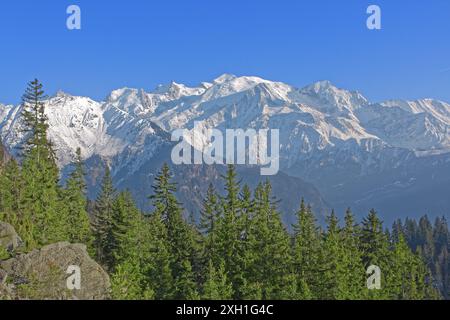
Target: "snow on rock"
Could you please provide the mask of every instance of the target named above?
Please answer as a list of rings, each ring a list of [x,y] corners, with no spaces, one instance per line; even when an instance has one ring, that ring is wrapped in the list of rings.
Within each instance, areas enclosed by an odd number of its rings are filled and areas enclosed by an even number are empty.
[[[86,97],[79,97],[60,92],[48,100],[46,110],[49,120],[49,136],[55,146],[61,167],[72,161],[76,148],[80,147],[85,158],[97,155],[104,159],[115,159],[118,172],[124,168],[131,171],[137,171],[140,165],[157,153],[159,145],[169,140],[161,132],[168,134],[174,129],[183,128],[192,129],[196,121],[200,121],[204,127],[255,129],[267,128],[280,129],[281,157],[280,167],[288,168],[298,162],[314,159],[319,164],[325,161],[323,157],[338,154],[345,155],[368,166],[367,152],[372,153],[391,147],[401,148],[424,155],[450,152],[450,104],[429,99],[410,102],[394,100],[374,105],[358,92],[339,89],[328,81],[321,81],[301,89],[279,82],[275,82],[255,77],[241,77],[225,74],[209,82],[203,82],[197,87],[189,87],[175,82],[159,86],[149,93],[142,89],[123,88],[112,91],[105,101],[98,102]],[[0,135],[5,145],[13,152],[24,140],[20,117],[22,107],[0,105]],[[341,161],[347,161],[344,155]]]

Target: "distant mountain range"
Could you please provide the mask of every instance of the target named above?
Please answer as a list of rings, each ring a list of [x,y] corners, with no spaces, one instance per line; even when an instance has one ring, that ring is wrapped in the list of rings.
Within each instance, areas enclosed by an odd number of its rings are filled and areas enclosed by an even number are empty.
[[[281,82],[274,82],[255,77],[241,77],[225,74],[210,82],[205,82],[194,88],[173,82],[149,92],[139,89],[123,88],[114,91],[102,102],[61,92],[48,99],[46,111],[49,119],[49,136],[56,148],[60,166],[66,173],[74,157],[76,148],[80,146],[89,170],[90,195],[94,196],[105,161],[111,168],[116,185],[120,188],[130,188],[142,208],[148,208],[148,196],[153,178],[163,161],[170,163],[171,131],[181,128],[193,129],[194,122],[201,122],[204,127],[254,129],[268,128],[280,130],[280,174],[269,179],[274,183],[275,194],[284,201],[285,220],[288,224],[302,195],[311,203],[321,217],[333,207],[341,212],[349,205],[360,217],[374,206],[388,223],[399,217],[424,215],[447,215],[450,209],[450,104],[432,99],[412,101],[395,100],[373,104],[359,92],[340,89],[327,81],[322,81],[300,89]],[[220,175],[225,168],[218,166],[174,166],[180,190],[178,195],[191,211],[197,211],[209,181],[220,187]],[[17,155],[17,149],[24,141],[21,118],[21,106],[0,105],[0,136],[10,154]],[[253,167],[239,167],[244,182],[254,184],[265,179]]]

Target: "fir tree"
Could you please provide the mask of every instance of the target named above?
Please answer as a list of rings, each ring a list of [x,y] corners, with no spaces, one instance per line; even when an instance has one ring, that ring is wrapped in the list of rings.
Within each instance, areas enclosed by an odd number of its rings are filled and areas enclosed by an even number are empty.
[[[217,270],[214,266],[211,260],[208,263],[207,276],[206,280],[203,286],[203,290],[202,299],[209,300],[228,300],[232,298],[232,285],[228,282],[223,262],[219,264]]]
[[[114,203],[116,192],[115,188],[114,188],[111,176],[110,170],[106,165],[105,173],[102,181],[101,190],[95,202],[93,213],[93,219],[92,226],[94,237],[95,237],[94,244],[98,261],[104,265],[108,269],[112,269],[114,261],[113,253],[114,247],[114,239],[112,233],[112,224]]]
[[[383,223],[378,217],[377,213],[373,208],[367,217],[363,219],[360,237],[360,247],[362,251],[362,259],[365,269],[372,265],[378,266],[381,270],[382,279],[381,280],[382,290],[370,290],[369,294],[369,298],[376,299],[386,299],[396,293],[392,292],[394,286],[393,284],[395,280],[393,279],[394,275],[392,267],[391,258],[390,244],[385,232],[383,230]]]
[[[166,229],[167,235],[166,239],[171,257],[171,261],[170,266],[175,286],[174,299],[192,299],[196,298],[198,293],[196,286],[195,277],[193,273],[192,266],[196,264],[194,260],[196,256],[193,231],[183,218],[182,214],[182,210],[174,194],[176,191],[176,185],[171,182],[171,175],[169,167],[165,164],[160,173],[155,179],[155,183],[153,187],[154,193],[151,197],[156,214],[162,218]]]
[[[171,268],[174,257],[171,252],[171,249],[167,240],[167,229],[164,223],[160,212],[157,210],[149,217],[145,218],[149,227],[149,236],[147,240],[150,247],[149,251],[149,260],[152,263],[147,263],[147,269],[146,273],[155,293],[155,299],[161,300],[172,299],[176,296],[176,289],[174,284],[175,280]]]
[[[244,258],[242,242],[242,222],[240,218],[241,206],[239,195],[240,190],[235,167],[229,164],[226,175],[223,177],[225,181],[225,196],[222,200],[223,214],[218,221],[217,228],[217,245],[219,254],[223,259],[227,276],[233,286],[233,297],[237,299],[242,298],[242,293],[240,290],[244,282],[244,274],[245,270],[244,263]]]
[[[366,281],[365,276],[366,276],[362,258],[362,253],[359,247],[358,236],[360,232],[359,226],[356,224],[354,216],[350,208],[349,207],[346,211],[344,220],[345,224],[342,231],[343,265],[342,269],[343,275],[343,283],[341,292],[339,298],[344,299],[361,299],[365,298],[364,292]]]
[[[23,217],[24,221],[29,221],[33,224],[32,233],[24,236],[28,239],[27,246],[29,249],[36,246],[40,246],[54,242],[68,240],[66,218],[59,209],[59,194],[58,177],[59,173],[56,164],[54,151],[51,143],[47,137],[47,131],[48,127],[44,101],[46,97],[44,93],[42,85],[37,79],[29,83],[23,98],[22,106],[24,127],[27,132],[27,143],[24,152],[22,175],[24,181],[24,185],[22,201]]]
[[[258,186],[255,191],[254,208],[254,216],[251,220],[251,227],[249,231],[249,241],[250,245],[251,259],[247,259],[247,264],[250,264],[250,268],[247,272],[246,280],[261,285],[261,294],[263,299],[289,299],[294,297],[295,293],[290,285],[292,280],[291,275],[291,270],[290,239],[282,223],[278,212],[276,208],[276,202],[271,195],[271,184],[267,182]]]
[[[66,211],[69,241],[73,243],[83,243],[87,245],[89,249],[93,254],[93,237],[90,226],[90,222],[87,210],[86,188],[84,166],[81,156],[81,151],[79,147],[76,152],[76,159],[74,165],[74,169],[66,183],[66,187],[62,192],[62,196],[61,209]]]
[[[320,241],[318,229],[316,225],[315,218],[310,208],[306,206],[304,199],[302,199],[299,211],[297,213],[297,223],[293,225],[294,237],[293,255],[294,263],[294,269],[297,276],[297,290],[299,299],[312,299],[315,295],[318,284],[318,272],[317,268],[319,261],[319,257]]]
[[[141,218],[141,213],[137,208],[131,195],[128,191],[124,192],[121,192],[113,202],[111,220],[110,243],[112,254],[113,266],[123,260],[123,257],[130,256],[130,250],[134,250],[136,245],[138,245],[137,240],[144,240],[139,238],[139,224],[142,223]]]
[[[339,222],[334,210],[333,210],[327,218],[327,230],[324,236],[322,247],[319,253],[319,260],[320,262],[316,268],[320,269],[321,275],[318,286],[318,294],[321,299],[341,299],[345,293],[346,285],[344,275],[344,251],[342,246],[343,242],[341,231],[339,227]]]
[[[204,242],[204,251],[203,258],[206,265],[209,260],[216,261],[217,255],[217,222],[221,214],[221,210],[219,198],[213,185],[210,184],[207,191],[206,196],[203,203],[203,208],[201,212],[200,225],[200,231],[203,236]]]

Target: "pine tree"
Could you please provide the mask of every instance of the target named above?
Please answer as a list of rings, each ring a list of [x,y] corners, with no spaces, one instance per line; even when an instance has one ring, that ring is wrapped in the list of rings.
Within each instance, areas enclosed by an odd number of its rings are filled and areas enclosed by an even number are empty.
[[[345,215],[345,224],[342,232],[343,262],[343,283],[342,290],[339,299],[364,299],[366,276],[362,258],[362,252],[360,251],[358,238],[359,232],[359,227],[356,223],[350,208],[348,208]]]
[[[141,213],[137,208],[131,195],[128,191],[120,193],[113,202],[111,220],[110,243],[112,255],[112,264],[113,268],[117,263],[119,263],[126,257],[130,255],[130,251],[135,250],[136,246],[138,245],[137,240],[144,240],[139,238],[139,233],[140,229],[139,224],[142,223],[141,217]]]
[[[159,237],[157,222],[145,217],[141,213],[136,207],[129,192],[121,192],[114,203],[113,212],[112,234],[114,239],[113,243],[114,271],[112,277],[112,281],[113,297],[119,299],[161,299],[170,297],[170,295],[166,296],[163,292],[169,291],[172,279],[170,275],[169,260],[166,248],[164,243]],[[162,278],[163,282],[159,282]]]
[[[392,299],[407,300],[418,300],[435,298],[436,294],[430,283],[429,274],[421,257],[411,251],[402,234],[396,243],[395,242],[392,258],[393,271],[394,275],[391,280],[394,288],[391,290],[393,294]]]
[[[226,195],[222,200],[223,214],[218,221],[217,228],[217,246],[219,254],[223,259],[226,272],[228,278],[233,285],[233,296],[236,300],[242,298],[242,293],[240,290],[245,280],[244,275],[245,270],[242,237],[242,225],[240,217],[241,209],[241,205],[239,197],[239,193],[240,189],[235,168],[229,164],[226,175],[223,177],[225,181],[225,187]]]
[[[319,294],[320,299],[341,299],[345,293],[346,285],[344,275],[344,253],[341,231],[339,227],[339,222],[334,210],[333,210],[327,218],[327,230],[324,236],[322,248],[319,252],[319,262],[317,268],[320,269],[321,275],[318,286]]]
[[[74,170],[66,182],[66,187],[62,192],[62,196],[61,209],[66,211],[69,241],[73,243],[82,243],[87,245],[89,250],[93,253],[93,237],[90,226],[90,222],[87,210],[86,188],[84,166],[81,155],[81,150],[79,147],[76,152],[76,159],[74,165]]]
[[[203,259],[206,266],[210,260],[217,261],[217,222],[221,214],[220,200],[213,185],[210,184],[207,191],[206,196],[203,203],[203,208],[201,212],[200,225],[199,227],[204,239],[204,250]]]
[[[314,215],[309,207],[306,206],[304,199],[302,199],[299,211],[297,213],[297,223],[293,225],[294,237],[293,255],[294,263],[294,269],[297,276],[297,290],[299,299],[310,299],[316,297],[319,279],[318,270],[320,242],[319,233]]]
[[[431,266],[435,276],[435,279],[444,297],[447,298],[450,296],[450,259],[449,255],[450,237],[450,233],[448,227],[447,219],[444,217],[440,218],[438,216],[435,220],[433,234],[434,249],[433,252],[434,257],[433,258],[434,262],[432,266]],[[431,254],[426,252],[425,252],[425,254]]]
[[[196,256],[193,231],[183,218],[182,214],[182,210],[175,196],[176,186],[171,180],[171,175],[169,167],[166,163],[159,174],[155,179],[155,183],[153,187],[154,193],[150,198],[153,202],[155,213],[162,218],[167,232],[167,242],[171,260],[170,267],[174,281],[175,289],[173,298],[178,299],[195,299],[198,295],[194,274],[192,268],[196,263],[194,260]]]
[[[400,238],[401,237],[405,234],[403,225],[401,219],[396,219],[398,220],[394,221],[392,228],[392,233],[391,237],[393,242],[398,242]]]
[[[214,266],[211,260],[208,263],[207,276],[206,280],[203,286],[203,290],[202,299],[209,300],[228,300],[232,298],[232,285],[228,282],[223,262],[219,264],[217,270]]]
[[[101,190],[95,202],[93,213],[93,220],[92,224],[93,232],[95,238],[94,243],[97,260],[109,270],[112,269],[114,261],[113,252],[113,245],[112,224],[114,203],[116,192],[115,188],[114,188],[111,176],[110,170],[106,165],[105,173],[102,181]]]
[[[383,230],[383,223],[378,217],[377,213],[373,208],[367,217],[363,219],[360,237],[360,244],[363,256],[362,255],[363,264],[366,269],[372,265],[378,266],[381,270],[382,279],[381,280],[382,290],[371,290],[368,292],[369,298],[376,299],[387,299],[396,292],[391,292],[395,286],[393,284],[395,280],[393,279],[394,275],[392,267],[391,258],[390,244],[385,232]]]
[[[150,217],[145,218],[149,228],[149,236],[146,240],[150,247],[148,260],[152,263],[146,263],[147,269],[146,273],[155,293],[155,299],[161,300],[172,299],[176,296],[173,273],[172,275],[171,265],[174,258],[171,252],[171,249],[167,240],[167,228],[163,221],[160,211],[155,210]]]
[[[271,193],[272,190],[269,181],[258,186],[255,191],[254,202],[254,211],[249,232],[250,255],[251,259],[247,259],[247,263],[250,267],[247,271],[246,279],[248,284],[261,285],[261,299],[290,299],[295,297],[295,291],[291,285],[292,279],[291,259],[290,250],[290,239],[283,225],[279,214],[276,208],[276,201],[272,198]]]
[[[23,220],[30,221],[33,225],[31,233],[24,236],[28,239],[27,246],[30,249],[37,246],[41,246],[50,243],[59,241],[68,240],[66,218],[59,209],[59,196],[60,192],[58,184],[58,170],[55,160],[55,154],[51,143],[47,137],[47,131],[48,127],[44,101],[46,97],[42,89],[42,85],[37,79],[29,83],[23,98],[22,106],[24,127],[27,132],[27,143],[24,152],[22,175],[24,181],[23,198],[22,196]]]

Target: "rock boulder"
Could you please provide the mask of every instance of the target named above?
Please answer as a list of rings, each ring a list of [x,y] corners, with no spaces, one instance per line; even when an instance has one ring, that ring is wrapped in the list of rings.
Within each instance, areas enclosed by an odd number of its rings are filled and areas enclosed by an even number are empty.
[[[18,248],[19,248],[22,243],[22,241],[14,229],[10,224],[2,222],[0,222],[0,248],[1,248],[5,249],[10,252]]]
[[[109,298],[110,282],[108,274],[88,255],[85,245],[62,242],[49,245],[26,254],[22,254],[8,260],[0,261],[0,299],[2,294],[8,298],[17,299],[49,299],[53,300],[68,299],[91,300]]]

